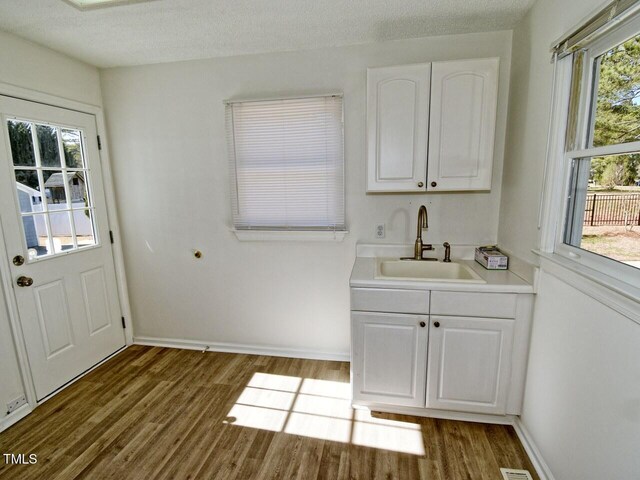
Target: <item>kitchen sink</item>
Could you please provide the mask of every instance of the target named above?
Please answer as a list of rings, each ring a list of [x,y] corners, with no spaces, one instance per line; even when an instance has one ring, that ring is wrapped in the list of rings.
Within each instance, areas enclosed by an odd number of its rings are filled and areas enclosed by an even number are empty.
[[[416,281],[450,282],[473,283],[487,283],[475,271],[465,264],[453,262],[405,260],[382,258],[378,258],[376,264],[375,279],[398,279]]]

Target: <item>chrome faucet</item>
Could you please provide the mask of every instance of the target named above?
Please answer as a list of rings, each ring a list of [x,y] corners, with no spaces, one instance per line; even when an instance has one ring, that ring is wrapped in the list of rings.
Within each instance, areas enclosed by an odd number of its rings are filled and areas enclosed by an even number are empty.
[[[417,234],[414,249],[414,257],[406,257],[402,259],[413,260],[438,261],[436,258],[423,258],[424,251],[432,251],[436,249],[430,244],[423,244],[422,237],[422,230],[428,228],[428,216],[426,207],[423,205],[419,208],[417,224]]]

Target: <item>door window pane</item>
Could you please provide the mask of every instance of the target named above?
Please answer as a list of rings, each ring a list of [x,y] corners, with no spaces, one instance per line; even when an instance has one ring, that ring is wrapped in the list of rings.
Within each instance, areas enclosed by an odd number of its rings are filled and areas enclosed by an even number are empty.
[[[23,225],[29,260],[31,259],[51,254],[50,244],[47,231],[46,218],[44,214],[38,214],[36,215],[26,215],[22,217]]]
[[[60,253],[74,248],[73,232],[69,212],[65,211],[66,212],[58,212],[49,214],[54,253]]]
[[[16,188],[18,196],[18,204],[22,213],[42,212],[42,193],[40,193],[40,188],[38,184],[38,172],[35,170],[15,170],[16,182]]]
[[[36,125],[36,129],[40,154],[41,165],[44,167],[60,167],[61,165],[59,148],[58,144],[57,129],[51,126],[45,125]]]
[[[69,168],[84,168],[84,163],[82,153],[81,136],[80,131],[77,130],[61,129],[61,135],[63,144],[66,166]]]
[[[61,170],[43,170],[42,172],[43,176],[45,193],[48,204],[52,207],[59,204],[62,208],[68,208],[67,196],[65,184],[65,173]]]
[[[592,136],[592,147],[626,143],[640,140],[640,35],[639,35],[611,49],[598,58],[594,64],[597,93],[594,106],[595,112],[594,128]]]
[[[72,208],[77,209],[84,208],[89,206],[89,199],[86,182],[85,173],[81,171],[77,172],[68,172],[70,194],[72,201]]]
[[[42,211],[42,195],[39,187],[38,174],[37,170],[15,170],[15,175],[18,203],[21,213],[29,213]]]
[[[38,178],[37,170],[15,170],[15,174],[16,182],[20,183],[20,184],[35,190],[39,190],[40,188]]]
[[[95,245],[96,244],[94,230],[93,231],[94,225],[92,220],[93,210],[89,209],[85,209],[83,210],[74,210],[73,212],[77,238],[78,248]]]
[[[32,124],[25,122],[10,120],[8,122],[8,129],[13,162],[14,165],[19,166],[35,166],[35,157],[33,145],[32,128]]]
[[[634,154],[577,159],[573,160],[564,243],[640,268],[640,153]]]

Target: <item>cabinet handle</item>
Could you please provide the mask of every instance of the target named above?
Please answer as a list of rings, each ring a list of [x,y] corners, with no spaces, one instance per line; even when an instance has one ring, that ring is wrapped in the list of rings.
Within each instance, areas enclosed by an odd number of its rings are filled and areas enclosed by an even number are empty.
[[[437,186],[437,182],[433,181],[431,183],[431,187],[435,187]]]
[[[423,182],[418,182],[418,184],[417,184],[419,188],[421,188],[425,185],[424,184]]]
[[[423,321],[421,321],[419,325],[424,328],[426,325],[427,324]]]
[[[435,329],[436,328],[440,327],[440,323],[437,321],[435,321],[433,325],[434,325]]]

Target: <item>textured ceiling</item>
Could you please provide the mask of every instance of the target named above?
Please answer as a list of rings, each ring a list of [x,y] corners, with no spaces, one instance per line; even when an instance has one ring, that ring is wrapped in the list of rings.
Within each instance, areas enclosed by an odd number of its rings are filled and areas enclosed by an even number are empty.
[[[522,17],[535,0],[157,0],[86,11],[79,11],[62,0],[0,0],[0,29],[44,45],[99,67],[144,64],[255,53],[296,50],[437,35],[511,29]]]

